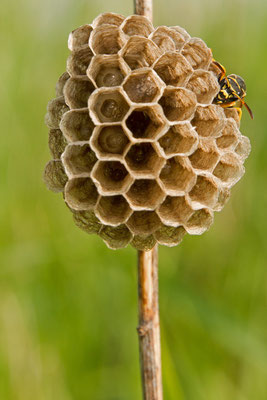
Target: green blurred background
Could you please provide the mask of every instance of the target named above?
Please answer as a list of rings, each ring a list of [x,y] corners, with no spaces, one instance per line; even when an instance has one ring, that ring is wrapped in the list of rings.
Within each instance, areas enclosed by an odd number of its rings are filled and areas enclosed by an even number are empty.
[[[136,253],[131,247],[115,252],[108,249],[97,236],[88,236],[76,227],[60,196],[47,191],[42,181],[42,169],[50,157],[47,144],[48,133],[43,121],[47,102],[54,96],[54,87],[58,77],[64,70],[68,53],[67,40],[70,30],[89,22],[102,11],[113,11],[127,15],[132,13],[132,1],[113,0],[92,2],[83,0],[2,0],[0,10],[1,74],[0,95],[1,117],[0,174],[0,396],[0,400],[141,400],[137,336]],[[266,197],[267,133],[266,122],[267,6],[265,0],[186,0],[157,0],[154,4],[154,25],[182,25],[193,36],[202,37],[213,50],[215,57],[226,66],[228,73],[237,73],[245,78],[248,89],[247,101],[256,116],[253,122],[244,110],[241,131],[251,139],[252,152],[246,163],[246,174],[233,190],[231,199],[222,212],[217,214],[212,228],[202,236],[187,236],[178,248],[160,248],[160,305],[161,311],[163,374],[165,400],[267,400],[267,336]]]

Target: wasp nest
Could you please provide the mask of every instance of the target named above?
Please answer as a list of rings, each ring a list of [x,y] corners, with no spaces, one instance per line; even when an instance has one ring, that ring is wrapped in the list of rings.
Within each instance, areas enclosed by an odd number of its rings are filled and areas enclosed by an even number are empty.
[[[229,197],[231,187],[240,179],[244,172],[243,162],[250,152],[250,141],[240,133],[238,116],[235,109],[225,109],[211,103],[219,90],[218,80],[212,68],[212,52],[200,38],[191,38],[183,28],[161,26],[155,29],[145,17],[135,15],[127,18],[113,13],[99,15],[91,25],[82,26],[70,33],[69,42],[70,55],[67,61],[67,71],[60,77],[56,87],[56,98],[49,102],[46,123],[50,129],[49,145],[53,159],[47,164],[44,175],[48,188],[56,192],[63,192],[65,201],[73,214],[75,223],[86,232],[98,234],[110,248],[122,248],[130,244],[139,250],[150,250],[156,243],[171,246],[179,244],[185,234],[203,234],[212,224],[214,211],[220,211]]]

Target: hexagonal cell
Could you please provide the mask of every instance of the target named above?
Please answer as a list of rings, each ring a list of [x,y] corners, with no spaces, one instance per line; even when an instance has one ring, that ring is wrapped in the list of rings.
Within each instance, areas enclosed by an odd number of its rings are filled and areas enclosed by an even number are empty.
[[[193,72],[192,66],[189,63],[181,54],[174,52],[167,52],[159,58],[159,59],[156,63],[153,68],[164,82],[168,85],[177,86],[182,86],[186,84],[190,77]]]
[[[186,231],[190,234],[193,235],[198,235],[202,234],[209,229],[213,222],[213,214],[211,210],[206,209],[202,209],[194,212],[194,213],[191,217],[187,222],[185,226]]]
[[[149,209],[153,210],[162,202],[165,196],[164,192],[162,190],[158,184],[155,180],[145,179],[137,179],[132,185],[130,189],[125,196],[129,202],[132,208],[136,210],[145,209]]]
[[[160,81],[154,71],[149,69],[144,70],[138,70],[133,72],[127,79],[123,86],[124,89],[131,101],[138,103],[148,103],[157,101],[160,95],[160,90],[164,84]]]
[[[160,174],[160,179],[166,190],[170,195],[182,195],[190,190],[196,181],[196,176],[192,169],[192,168],[188,160],[178,156],[167,160],[167,162],[163,168]]]
[[[96,188],[91,178],[87,177],[75,177],[77,178],[70,179],[67,184],[65,188],[65,200],[70,207],[75,210],[86,210],[91,209],[95,206],[98,197],[98,193]]]
[[[171,36],[171,29],[165,26],[159,26],[150,36],[149,38],[158,46],[163,53],[164,53],[168,51],[175,51],[176,47],[174,42]]]
[[[60,129],[51,129],[49,133],[49,139],[48,143],[51,154],[54,159],[59,159],[64,151],[65,148],[67,144],[67,142]]]
[[[126,18],[121,26],[122,31],[127,35],[130,36],[138,35],[141,36],[148,37],[150,34],[154,29],[152,23],[146,17],[139,15],[132,15],[127,18]]]
[[[75,109],[87,107],[89,97],[95,89],[91,81],[86,77],[77,77],[75,78],[70,78],[67,82],[64,88],[64,94],[66,103],[70,108]]]
[[[186,58],[195,70],[196,69],[203,69],[207,70],[212,60],[212,52],[202,40],[198,38],[191,38],[184,46],[182,50],[182,53]]]
[[[235,122],[231,119],[227,119],[225,125],[225,126],[220,137],[216,139],[216,143],[218,148],[223,150],[227,149],[231,150],[235,148],[237,144],[240,137],[240,133],[237,127]]]
[[[85,47],[78,50],[73,51],[67,60],[67,72],[72,76],[79,76],[86,75],[86,71],[88,67],[90,64],[93,54],[90,48],[89,47]]]
[[[69,175],[74,175],[89,174],[97,160],[96,156],[95,154],[87,143],[80,143],[78,144],[71,144],[67,146],[63,155],[62,160],[67,171]]]
[[[96,216],[95,217],[94,211],[82,211],[72,210],[73,214],[73,218],[75,223],[79,228],[83,230],[89,234],[95,234],[99,233],[100,230],[102,225]]]
[[[99,191],[101,194],[105,194],[114,195],[126,192],[133,181],[133,179],[128,173],[124,165],[117,161],[98,161],[92,173],[92,178],[100,184]]]
[[[136,36],[132,36],[128,41],[124,48],[122,50],[121,55],[132,70],[144,67],[150,67],[156,60],[161,54],[161,52],[154,42],[149,39]]]
[[[196,94],[198,103],[207,104],[213,101],[214,98],[219,91],[220,87],[218,81],[211,72],[206,71],[202,70],[196,70],[191,77],[186,87],[192,91]]]
[[[235,184],[242,176],[244,173],[244,167],[239,161],[238,157],[233,153],[228,153],[223,155],[215,168],[213,172],[213,175],[220,179],[223,182],[227,183],[231,185]]]
[[[94,129],[94,125],[89,115],[88,109],[72,110],[64,114],[64,115],[60,123],[60,128],[67,139],[72,142],[79,141],[84,141],[89,140]]]
[[[89,40],[89,44],[95,54],[116,54],[122,48],[126,41],[126,37],[118,27],[114,25],[110,25],[104,24],[106,25],[97,26],[92,32]]]
[[[162,222],[172,226],[178,226],[182,224],[187,221],[190,216],[192,215],[193,211],[192,209],[186,200],[184,196],[175,197],[167,196],[167,197],[160,207],[159,206],[158,214],[162,221]]]
[[[142,176],[148,178],[152,178],[157,176],[165,161],[157,154],[152,144],[148,143],[137,143],[139,144],[132,145],[125,158],[127,164],[134,176]]]
[[[171,157],[175,155],[189,155],[197,148],[198,144],[198,136],[195,131],[192,127],[190,123],[186,122],[171,126],[167,133],[159,139],[159,143],[167,157]]]
[[[162,224],[161,226],[154,234],[157,240],[160,244],[165,245],[171,247],[180,244],[183,238],[186,233],[185,229],[181,226],[176,227],[168,226]]]
[[[93,119],[96,123],[111,122],[120,122],[124,117],[129,109],[129,106],[125,99],[121,93],[118,89],[110,89],[102,88],[95,91],[89,100],[89,108]]]
[[[195,126],[197,132],[200,136],[205,137],[217,137],[221,136],[222,130],[224,128],[225,122],[223,108],[219,106],[213,105],[207,106],[198,106],[195,113],[193,120],[191,122],[193,126]]]
[[[240,127],[240,120],[238,112],[236,108],[223,108],[225,116],[228,118],[233,118],[235,121],[237,125],[237,127]]]
[[[106,24],[114,25],[119,26],[121,25],[125,18],[125,17],[119,14],[108,12],[110,13],[103,13],[96,17],[93,22],[92,25],[95,29],[98,26]]]
[[[214,211],[221,211],[225,204],[226,204],[230,197],[230,190],[226,187],[221,187],[219,193],[218,200],[216,204],[213,208]]]
[[[63,96],[63,90],[66,83],[70,77],[71,76],[67,73],[69,72],[64,72],[60,77],[57,82],[56,85],[55,92],[56,90],[56,96],[58,97]]]
[[[241,136],[240,140],[235,150],[236,153],[241,159],[243,162],[249,155],[251,150],[251,146],[249,138],[245,136]]]
[[[45,117],[45,122],[48,127],[54,129],[58,129],[59,127],[60,121],[62,117],[69,109],[69,108],[65,103],[64,97],[63,96],[50,100],[47,106],[47,113]]]
[[[213,179],[211,177],[198,175],[200,176],[197,177],[197,181],[195,185],[189,194],[192,205],[194,209],[202,208],[206,206],[211,208],[217,203],[219,191],[217,186]]]
[[[127,223],[127,225],[132,232],[136,235],[149,235],[156,231],[159,227],[161,223],[159,218],[157,214],[153,211],[135,211],[129,219]]]
[[[179,34],[184,40],[184,42],[188,41],[191,38],[187,31],[183,28],[179,26],[173,26],[171,27],[170,28],[170,29],[175,31],[179,33]]]
[[[62,192],[68,179],[61,161],[59,160],[51,160],[46,164],[43,176],[44,181],[48,189],[54,192]]]
[[[68,47],[71,51],[78,50],[83,47],[88,47],[89,38],[91,33],[93,29],[91,25],[86,24],[86,25],[81,26],[71,32],[68,39]]]
[[[126,127],[130,130],[132,134],[135,139],[143,139],[152,140],[162,134],[167,127],[165,119],[161,109],[158,105],[150,106],[146,106],[135,108],[126,120]]]
[[[110,249],[118,249],[126,247],[130,242],[132,239],[132,235],[128,228],[124,225],[121,225],[116,227],[110,226],[103,226],[101,230],[100,231],[99,235]]]
[[[130,216],[132,212],[127,202],[124,197],[120,195],[110,196],[101,197],[98,203],[95,211],[99,218],[103,223],[108,225],[117,226],[125,222]]]
[[[103,126],[96,128],[96,129],[91,140],[91,145],[98,155],[99,158],[116,159],[123,159],[123,155],[127,150],[129,146],[129,140],[124,131],[121,125],[112,125],[108,126]]]
[[[196,108],[197,102],[196,95],[192,92],[184,88],[166,88],[162,97],[159,102],[163,109],[164,113],[168,120],[173,121],[178,121],[187,120],[194,112]]]
[[[219,159],[219,154],[216,146],[213,139],[204,139],[200,140],[198,149],[189,157],[190,161],[192,165],[195,169],[212,171],[216,164]]]
[[[154,235],[135,235],[131,243],[132,246],[136,249],[142,251],[148,251],[150,250],[155,246],[156,242]]]
[[[93,59],[87,71],[89,78],[93,80],[97,87],[109,87],[120,86],[123,81],[125,77],[129,72],[129,66],[125,63],[123,59],[116,54],[113,55],[96,55]]]

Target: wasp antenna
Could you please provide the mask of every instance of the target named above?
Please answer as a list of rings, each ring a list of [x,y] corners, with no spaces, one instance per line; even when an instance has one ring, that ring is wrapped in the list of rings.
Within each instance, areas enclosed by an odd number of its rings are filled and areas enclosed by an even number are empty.
[[[243,103],[249,113],[249,114],[252,120],[253,118],[254,120],[254,116],[252,111],[248,105],[244,102],[245,103]]]

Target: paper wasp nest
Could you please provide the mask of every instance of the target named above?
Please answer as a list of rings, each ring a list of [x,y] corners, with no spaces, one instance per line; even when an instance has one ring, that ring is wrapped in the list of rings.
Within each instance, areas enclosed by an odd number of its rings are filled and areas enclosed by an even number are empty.
[[[212,224],[214,211],[220,211],[229,197],[231,187],[240,179],[244,172],[243,162],[250,152],[250,141],[240,133],[236,109],[225,109],[211,103],[219,90],[218,80],[211,66],[212,52],[200,38],[193,38],[182,28],[161,26],[155,29],[145,17],[133,15],[127,18],[113,13],[99,15],[91,25],[82,26],[70,33],[69,42],[70,55],[67,61],[67,71],[60,77],[56,87],[56,98],[49,102],[46,122],[50,130],[49,145],[53,159],[47,164],[44,175],[48,188],[56,192],[63,192],[65,201],[73,213],[75,223],[86,232],[98,234],[108,246],[115,249],[124,247],[130,244],[137,249],[150,250],[156,243],[171,246],[179,244],[185,234],[203,234]]]

